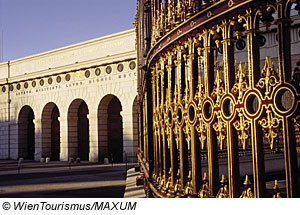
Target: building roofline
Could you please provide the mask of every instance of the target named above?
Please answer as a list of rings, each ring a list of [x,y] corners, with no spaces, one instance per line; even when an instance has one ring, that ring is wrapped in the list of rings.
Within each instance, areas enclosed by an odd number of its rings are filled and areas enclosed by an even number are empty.
[[[86,46],[94,43],[103,42],[110,40],[115,39],[122,36],[131,34],[136,32],[135,31],[133,27],[132,29],[126,30],[119,32],[111,34],[96,38],[73,44],[65,46],[47,51],[31,55],[25,57],[19,58],[10,61],[9,60],[10,64],[18,63],[24,61],[30,60],[31,59],[35,59],[56,53],[62,52],[74,49],[82,46]],[[9,62],[7,61],[0,63],[0,66],[5,65]]]

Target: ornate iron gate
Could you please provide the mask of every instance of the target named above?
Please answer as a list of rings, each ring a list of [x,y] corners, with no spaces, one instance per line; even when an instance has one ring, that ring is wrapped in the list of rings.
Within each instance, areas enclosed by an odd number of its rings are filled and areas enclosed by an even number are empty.
[[[292,70],[291,41],[290,33],[292,28],[291,10],[300,10],[300,1],[286,0],[255,1],[251,0],[226,0],[214,1],[178,0],[172,1],[140,0],[138,5],[137,20],[139,71],[139,94],[140,100],[139,123],[139,160],[148,190],[156,197],[262,197],[270,195],[266,192],[265,155],[269,153],[284,153],[285,167],[286,197],[299,197],[297,150],[300,141],[296,138],[300,123],[300,109],[299,70]],[[267,32],[275,32],[277,56],[265,56],[262,51]],[[251,156],[252,185],[247,175],[242,185],[239,165],[241,157],[245,155]],[[228,170],[227,179],[224,174],[219,178],[219,161],[225,158]],[[207,160],[208,172],[202,175],[201,163]],[[274,184],[274,196],[280,196],[278,185]]]

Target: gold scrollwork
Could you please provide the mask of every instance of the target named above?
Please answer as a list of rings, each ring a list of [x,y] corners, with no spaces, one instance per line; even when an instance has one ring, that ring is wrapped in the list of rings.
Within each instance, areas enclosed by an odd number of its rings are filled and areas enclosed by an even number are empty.
[[[220,151],[221,150],[223,150],[223,146],[224,140],[226,136],[225,137],[226,127],[225,121],[224,123],[221,118],[221,113],[219,112],[217,112],[217,121],[214,125],[213,123],[213,127],[217,134],[217,138],[219,142]]]
[[[210,11],[207,12],[207,16],[209,19],[212,15],[212,12]]]
[[[242,143],[243,149],[244,151],[246,148],[246,141],[249,137],[250,123],[247,119],[246,121],[243,112],[240,110],[238,110],[238,115],[240,119],[240,120],[237,121],[233,123],[234,126],[238,133],[238,137]]]
[[[195,96],[195,100],[198,101],[198,105],[202,105],[201,104],[204,99],[204,96],[205,92],[204,85],[202,79],[202,78],[200,75],[197,87],[197,90]]]
[[[166,190],[169,190],[170,189],[172,184],[171,177],[168,177],[167,182],[165,186]]]
[[[251,186],[251,183],[249,179],[248,175],[246,175],[245,180],[243,184],[244,185],[244,189],[240,197],[241,198],[254,198],[254,196],[252,190],[250,186]]]
[[[185,191],[185,195],[187,195],[188,196],[193,194],[192,187],[192,181],[188,181],[186,184]]]
[[[249,85],[248,83],[248,79],[246,75],[246,65],[241,63],[238,66],[236,78],[236,82],[233,87],[232,89],[232,93],[237,96],[238,99],[241,103],[242,97],[245,91],[247,91]]]
[[[188,177],[188,180],[185,186],[184,190],[184,194],[189,197],[190,196],[193,194],[193,190],[192,187],[193,189],[193,184],[191,178],[192,178],[192,174],[190,170],[187,179]]]
[[[186,125],[183,129],[185,136],[186,134],[186,139],[188,146],[188,150],[192,149],[191,148],[191,126],[188,124],[186,124]]]
[[[234,1],[233,0],[229,0],[228,2],[228,6],[231,7],[234,5]]]
[[[212,92],[212,96],[216,101],[216,105],[218,105],[220,104],[221,96],[225,94],[224,83],[221,77],[221,73],[223,72],[223,69],[222,65],[218,59],[217,60],[215,63],[216,78],[214,82],[214,88]]]
[[[299,129],[300,127],[300,116],[295,117],[297,118],[293,118],[293,120],[296,126],[297,125]]]
[[[209,185],[207,177],[207,173],[205,171],[204,174],[202,181],[202,185],[200,191],[199,190],[198,196],[201,198],[208,198],[210,195],[209,189]]]
[[[178,168],[178,171],[176,175],[177,178],[175,183],[174,190],[176,193],[182,192],[180,191],[182,190],[180,176],[180,171]]]
[[[221,185],[219,190],[216,196],[216,198],[229,198],[229,194],[228,185],[226,184],[226,180],[224,175],[222,175],[221,182],[220,180]]]
[[[300,116],[297,116],[297,117],[293,119],[294,123],[299,127],[300,127]]]
[[[270,57],[268,55],[266,58],[265,65],[262,71],[262,76],[259,81],[257,85],[259,87],[262,89],[265,89],[265,94],[269,99],[269,97],[271,93],[272,87],[274,87],[278,82],[277,74],[276,73],[273,62],[272,62]]]
[[[198,132],[199,136],[200,143],[201,145],[201,149],[204,150],[205,146],[205,141],[207,137],[206,138],[207,130],[207,124],[204,123],[203,119],[200,119],[198,125],[196,127],[196,131]]]
[[[274,114],[270,109],[269,107],[266,111],[267,117],[266,117],[259,121],[259,123],[262,127],[265,132],[265,136],[268,140],[270,145],[270,149],[272,150],[274,146],[274,142],[275,140],[278,136],[277,129],[279,128],[281,120],[277,117],[273,116]]]
[[[177,2],[177,3],[175,11],[176,15],[176,24],[179,24],[183,19],[183,13],[184,15],[183,10],[184,10],[183,7],[183,3],[179,0]]]
[[[193,21],[191,21],[190,26],[193,27],[194,27],[196,23]]]

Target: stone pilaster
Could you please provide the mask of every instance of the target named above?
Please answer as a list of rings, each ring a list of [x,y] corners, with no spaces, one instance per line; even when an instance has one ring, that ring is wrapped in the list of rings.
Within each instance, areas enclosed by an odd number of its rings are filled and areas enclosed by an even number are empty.
[[[90,114],[87,116],[89,120],[89,161],[92,162],[98,162],[99,158],[98,155],[99,151],[98,146],[98,121],[97,114]]]
[[[100,116],[98,123],[99,128],[98,129],[98,143],[99,141],[98,155],[100,159],[98,160],[103,161],[104,158],[108,158],[108,143],[107,126],[107,114],[104,114]]]
[[[123,151],[125,151],[125,153],[132,153],[136,151],[136,149],[133,149],[133,127],[132,116],[132,112],[131,107],[124,107],[123,105],[123,111],[121,112],[123,124]]]
[[[41,119],[34,119],[33,121],[35,129],[35,149],[34,158],[36,161],[40,160],[40,159],[42,156],[42,124]]]
[[[60,126],[60,160],[63,161],[67,161],[69,156],[68,151],[68,121],[66,116],[61,116],[60,118],[59,116]]]

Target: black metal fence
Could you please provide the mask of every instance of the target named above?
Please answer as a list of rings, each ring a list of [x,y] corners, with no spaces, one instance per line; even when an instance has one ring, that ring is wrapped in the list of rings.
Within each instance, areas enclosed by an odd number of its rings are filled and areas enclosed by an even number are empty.
[[[125,158],[124,156],[126,165],[126,170],[128,170],[128,169],[136,167],[138,163],[137,160],[137,152],[126,152],[125,154]]]

